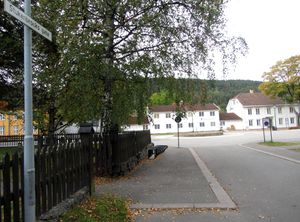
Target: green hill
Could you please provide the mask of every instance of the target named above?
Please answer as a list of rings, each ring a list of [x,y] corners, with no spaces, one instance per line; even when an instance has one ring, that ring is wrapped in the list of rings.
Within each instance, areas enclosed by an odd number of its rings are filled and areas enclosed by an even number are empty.
[[[168,104],[172,101],[177,100],[181,100],[194,103],[214,103],[220,107],[221,109],[225,111],[229,99],[241,92],[248,92],[251,90],[258,91],[258,86],[262,83],[258,81],[246,80],[211,80],[189,79],[160,79],[162,80],[152,82],[151,93],[160,94],[155,96],[169,97],[152,100],[152,104]]]

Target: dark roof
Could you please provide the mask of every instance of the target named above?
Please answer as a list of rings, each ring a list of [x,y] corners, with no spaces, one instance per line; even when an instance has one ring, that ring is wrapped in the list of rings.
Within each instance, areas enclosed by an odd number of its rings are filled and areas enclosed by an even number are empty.
[[[186,111],[190,111],[207,110],[219,110],[219,106],[218,108],[215,104],[197,104],[193,105],[184,105],[183,109]],[[149,107],[150,112],[175,112],[176,110],[176,105],[174,104],[170,105],[158,105]]]
[[[255,92],[251,93],[240,93],[236,96],[234,98],[239,100],[241,104],[245,106],[256,105],[272,105],[281,104],[285,104],[284,101],[277,97],[275,98],[274,99],[259,92]]]
[[[188,111],[204,110],[219,110],[219,107],[214,104],[197,104],[193,105],[188,105],[186,106]]]
[[[234,113],[219,113],[219,116],[220,120],[241,120],[243,119]]]
[[[172,111],[172,112],[174,111],[175,113],[176,109],[176,105],[172,105],[174,104],[170,105],[158,105],[150,106],[149,108],[150,112],[168,112]]]
[[[139,124],[138,122],[138,118],[136,117],[129,117],[127,123],[127,124],[131,125],[135,125],[138,124],[136,125],[145,124],[149,124],[148,118],[146,117],[143,118]]]

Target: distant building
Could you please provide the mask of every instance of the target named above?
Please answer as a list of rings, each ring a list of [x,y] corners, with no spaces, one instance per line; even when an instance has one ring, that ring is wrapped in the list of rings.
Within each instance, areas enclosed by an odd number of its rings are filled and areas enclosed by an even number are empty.
[[[136,131],[149,130],[149,122],[147,117],[143,118],[141,122],[139,124],[138,119],[138,118],[134,116],[130,116],[132,117],[129,117],[127,124],[123,126],[122,127],[124,131]]]
[[[214,104],[206,104],[204,105],[198,104],[194,105],[185,105],[181,108],[185,111],[185,116],[179,124],[179,128],[180,132],[190,132],[211,131],[215,131],[220,130],[219,107]],[[159,106],[153,106],[149,107],[150,126],[150,130],[152,134],[163,133],[173,133],[177,132],[177,123],[175,122],[176,114],[176,105],[161,105]]]
[[[243,123],[243,119],[234,113],[224,113],[220,112],[220,123],[221,129],[226,130],[242,130],[244,128]]]
[[[6,136],[19,135],[24,135],[23,124],[22,112],[18,111],[18,112],[5,111],[7,112],[0,111],[0,136]]]
[[[234,113],[243,119],[243,129],[262,129],[262,118],[268,117],[272,119],[272,125],[277,128],[284,128],[293,127],[297,126],[297,116],[295,110],[299,112],[299,104],[288,104],[279,98],[272,99],[262,93],[250,91],[249,93],[241,93],[229,100],[227,107],[227,113]]]

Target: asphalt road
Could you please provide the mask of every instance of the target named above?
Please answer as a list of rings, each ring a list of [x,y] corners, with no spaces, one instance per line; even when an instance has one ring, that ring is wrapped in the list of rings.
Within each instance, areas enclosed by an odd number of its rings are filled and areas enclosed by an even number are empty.
[[[185,138],[180,138],[180,146],[194,149],[210,170],[238,207],[238,211],[224,211],[182,212],[178,214],[177,212],[158,212],[144,213],[143,216],[138,216],[136,221],[191,221],[212,222],[216,221],[241,222],[258,222],[262,221],[283,222],[300,222],[300,163],[300,153],[283,148],[265,148],[256,144],[263,141],[262,132],[252,131],[249,132],[242,132],[228,133],[222,136]],[[277,131],[273,132],[273,141],[300,141],[300,130],[292,130],[290,131]],[[170,136],[153,136],[152,141],[156,144],[166,144],[170,146],[177,147],[177,138]],[[269,134],[266,134],[267,140],[269,140]]]

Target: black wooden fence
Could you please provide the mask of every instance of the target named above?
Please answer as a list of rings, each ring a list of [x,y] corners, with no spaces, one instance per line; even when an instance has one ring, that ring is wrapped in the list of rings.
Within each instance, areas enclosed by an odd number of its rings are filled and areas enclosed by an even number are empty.
[[[146,155],[146,147],[151,141],[149,131],[143,131],[112,135],[107,135],[103,137],[97,134],[93,135],[76,135],[73,140],[65,140],[65,143],[61,142],[53,146],[44,146],[36,150],[35,154],[36,208],[37,217],[51,209],[54,206],[63,201],[80,189],[84,187],[92,188],[92,175],[104,175],[123,174],[127,171],[131,170],[134,165]],[[24,180],[23,171],[23,154],[17,152],[13,155],[5,154],[0,165],[0,222],[23,221],[24,216],[23,195]]]

